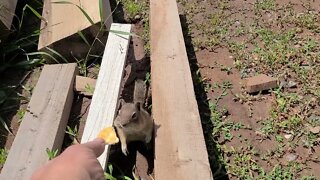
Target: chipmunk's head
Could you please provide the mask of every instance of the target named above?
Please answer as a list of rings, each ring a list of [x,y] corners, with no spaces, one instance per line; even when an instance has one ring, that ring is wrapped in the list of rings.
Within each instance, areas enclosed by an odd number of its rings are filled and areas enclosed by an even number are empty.
[[[122,100],[120,100],[118,115],[115,120],[114,123],[115,126],[123,128],[126,128],[135,124],[137,124],[139,119],[140,113],[141,104],[139,102],[135,103],[127,103]]]

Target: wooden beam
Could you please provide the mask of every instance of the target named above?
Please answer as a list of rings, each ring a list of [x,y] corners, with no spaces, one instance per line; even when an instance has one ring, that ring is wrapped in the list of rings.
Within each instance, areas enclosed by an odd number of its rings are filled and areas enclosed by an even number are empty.
[[[85,126],[83,135],[81,140],[81,144],[87,142],[96,138],[100,130],[108,126],[112,126],[114,118],[115,118],[118,105],[117,105],[120,92],[120,88],[123,75],[124,67],[128,49],[130,41],[129,35],[117,34],[110,32],[104,53],[96,85]],[[126,32],[131,32],[131,25],[127,24],[119,24],[113,23],[110,30]],[[107,161],[109,150],[109,146],[107,146],[105,151],[98,159],[102,166],[105,167]]]
[[[5,39],[8,34],[9,34],[15,13],[16,6],[17,4],[17,0],[1,0],[0,3],[0,40],[1,40]]]
[[[65,4],[53,3],[60,1],[52,0],[45,0],[44,3],[42,17],[41,28],[38,46],[38,50],[42,50],[45,51],[47,46],[57,51],[64,56],[68,57],[72,55],[72,56],[79,57],[83,58],[83,55],[87,53],[89,49],[88,45],[85,42],[80,36],[78,32],[82,31],[88,42],[91,44],[95,37],[98,33],[100,27],[101,17],[107,29],[109,29],[112,22],[112,18],[111,9],[110,5],[109,0],[102,0],[102,11],[101,15],[99,5],[100,0],[91,1],[85,0],[69,0],[69,2],[73,4]],[[81,7],[85,11],[92,21],[90,22],[83,12],[78,8]],[[105,36],[103,32],[100,32],[100,36],[97,36],[103,39]],[[94,47],[95,47],[101,44],[96,43]],[[97,24],[96,27],[91,23]]]
[[[176,2],[175,0],[150,0],[151,36],[151,63],[152,105],[153,117],[156,125],[155,144],[155,179],[159,180],[166,179],[170,176],[170,179],[182,179],[186,180],[201,179],[212,180],[212,176],[205,143],[196,99],[183,36]]]
[[[95,88],[96,83],[96,79],[94,79],[86,77],[80,76],[76,76],[75,80],[74,89],[77,93],[82,94],[86,96],[92,96]]]
[[[26,112],[23,119],[8,155],[7,159],[1,173],[0,179],[18,179],[25,180],[30,178],[34,170],[48,161],[46,149],[53,150],[60,149],[63,142],[66,127],[73,100],[73,88],[74,78],[77,72],[77,64],[72,64],[45,65],[35,88]]]

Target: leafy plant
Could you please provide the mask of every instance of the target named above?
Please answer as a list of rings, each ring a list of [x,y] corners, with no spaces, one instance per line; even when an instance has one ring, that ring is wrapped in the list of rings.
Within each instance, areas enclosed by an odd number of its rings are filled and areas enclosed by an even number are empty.
[[[51,160],[58,156],[59,149],[58,151],[58,149],[54,150],[46,149],[47,157],[48,155],[49,160]]]
[[[0,148],[0,166],[3,166],[6,160],[8,154],[8,150],[4,148]]]
[[[144,83],[147,84],[151,84],[151,76],[150,72],[147,72],[145,76],[145,78]]]
[[[95,88],[91,86],[88,84],[86,84],[85,87],[85,91],[89,93],[93,94]]]

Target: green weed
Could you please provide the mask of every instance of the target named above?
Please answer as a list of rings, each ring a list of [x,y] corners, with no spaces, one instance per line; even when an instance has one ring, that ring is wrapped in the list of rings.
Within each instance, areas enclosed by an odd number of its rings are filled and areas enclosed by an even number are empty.
[[[22,121],[22,119],[24,116],[26,112],[26,109],[20,109],[17,111],[17,115],[19,119],[19,121]]]
[[[4,148],[0,148],[0,166],[3,166],[6,160],[8,154],[8,150]]]
[[[276,1],[274,0],[257,0],[255,4],[255,8],[259,10],[274,10],[276,6]]]
[[[89,93],[93,94],[95,88],[91,86],[88,84],[85,85],[85,90],[88,94]]]
[[[319,32],[319,24],[317,22],[318,15],[315,15],[317,14],[311,11],[309,11],[304,13],[298,14],[297,13],[295,20],[294,20],[296,24],[300,27],[305,28]]]
[[[145,78],[144,83],[147,84],[151,84],[151,76],[150,72],[147,72],[145,76]]]
[[[118,176],[120,177],[115,177],[115,175],[113,175],[114,173],[113,165],[112,164],[108,164],[107,172],[104,172],[104,176],[106,180],[115,180],[119,179],[124,180],[139,180],[138,176],[137,178],[136,175],[134,173],[134,168],[135,168],[134,166],[132,172],[134,179],[131,178],[125,175],[123,175],[123,173],[121,169],[118,169],[120,168],[116,166],[118,170],[119,170],[122,175]]]
[[[78,129],[77,126],[72,129],[70,126],[67,126],[67,128],[66,133],[70,135],[71,137],[75,138],[76,137],[78,133]]]
[[[58,155],[59,150],[58,149],[54,150],[46,149],[47,156],[49,159],[50,160],[51,160],[58,156],[59,154]]]

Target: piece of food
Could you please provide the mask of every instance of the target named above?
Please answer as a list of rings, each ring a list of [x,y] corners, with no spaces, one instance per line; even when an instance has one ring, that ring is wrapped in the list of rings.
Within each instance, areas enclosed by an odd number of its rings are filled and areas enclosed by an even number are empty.
[[[98,137],[104,139],[105,143],[108,144],[115,144],[119,142],[119,140],[113,127],[107,127],[103,129],[99,132]]]

